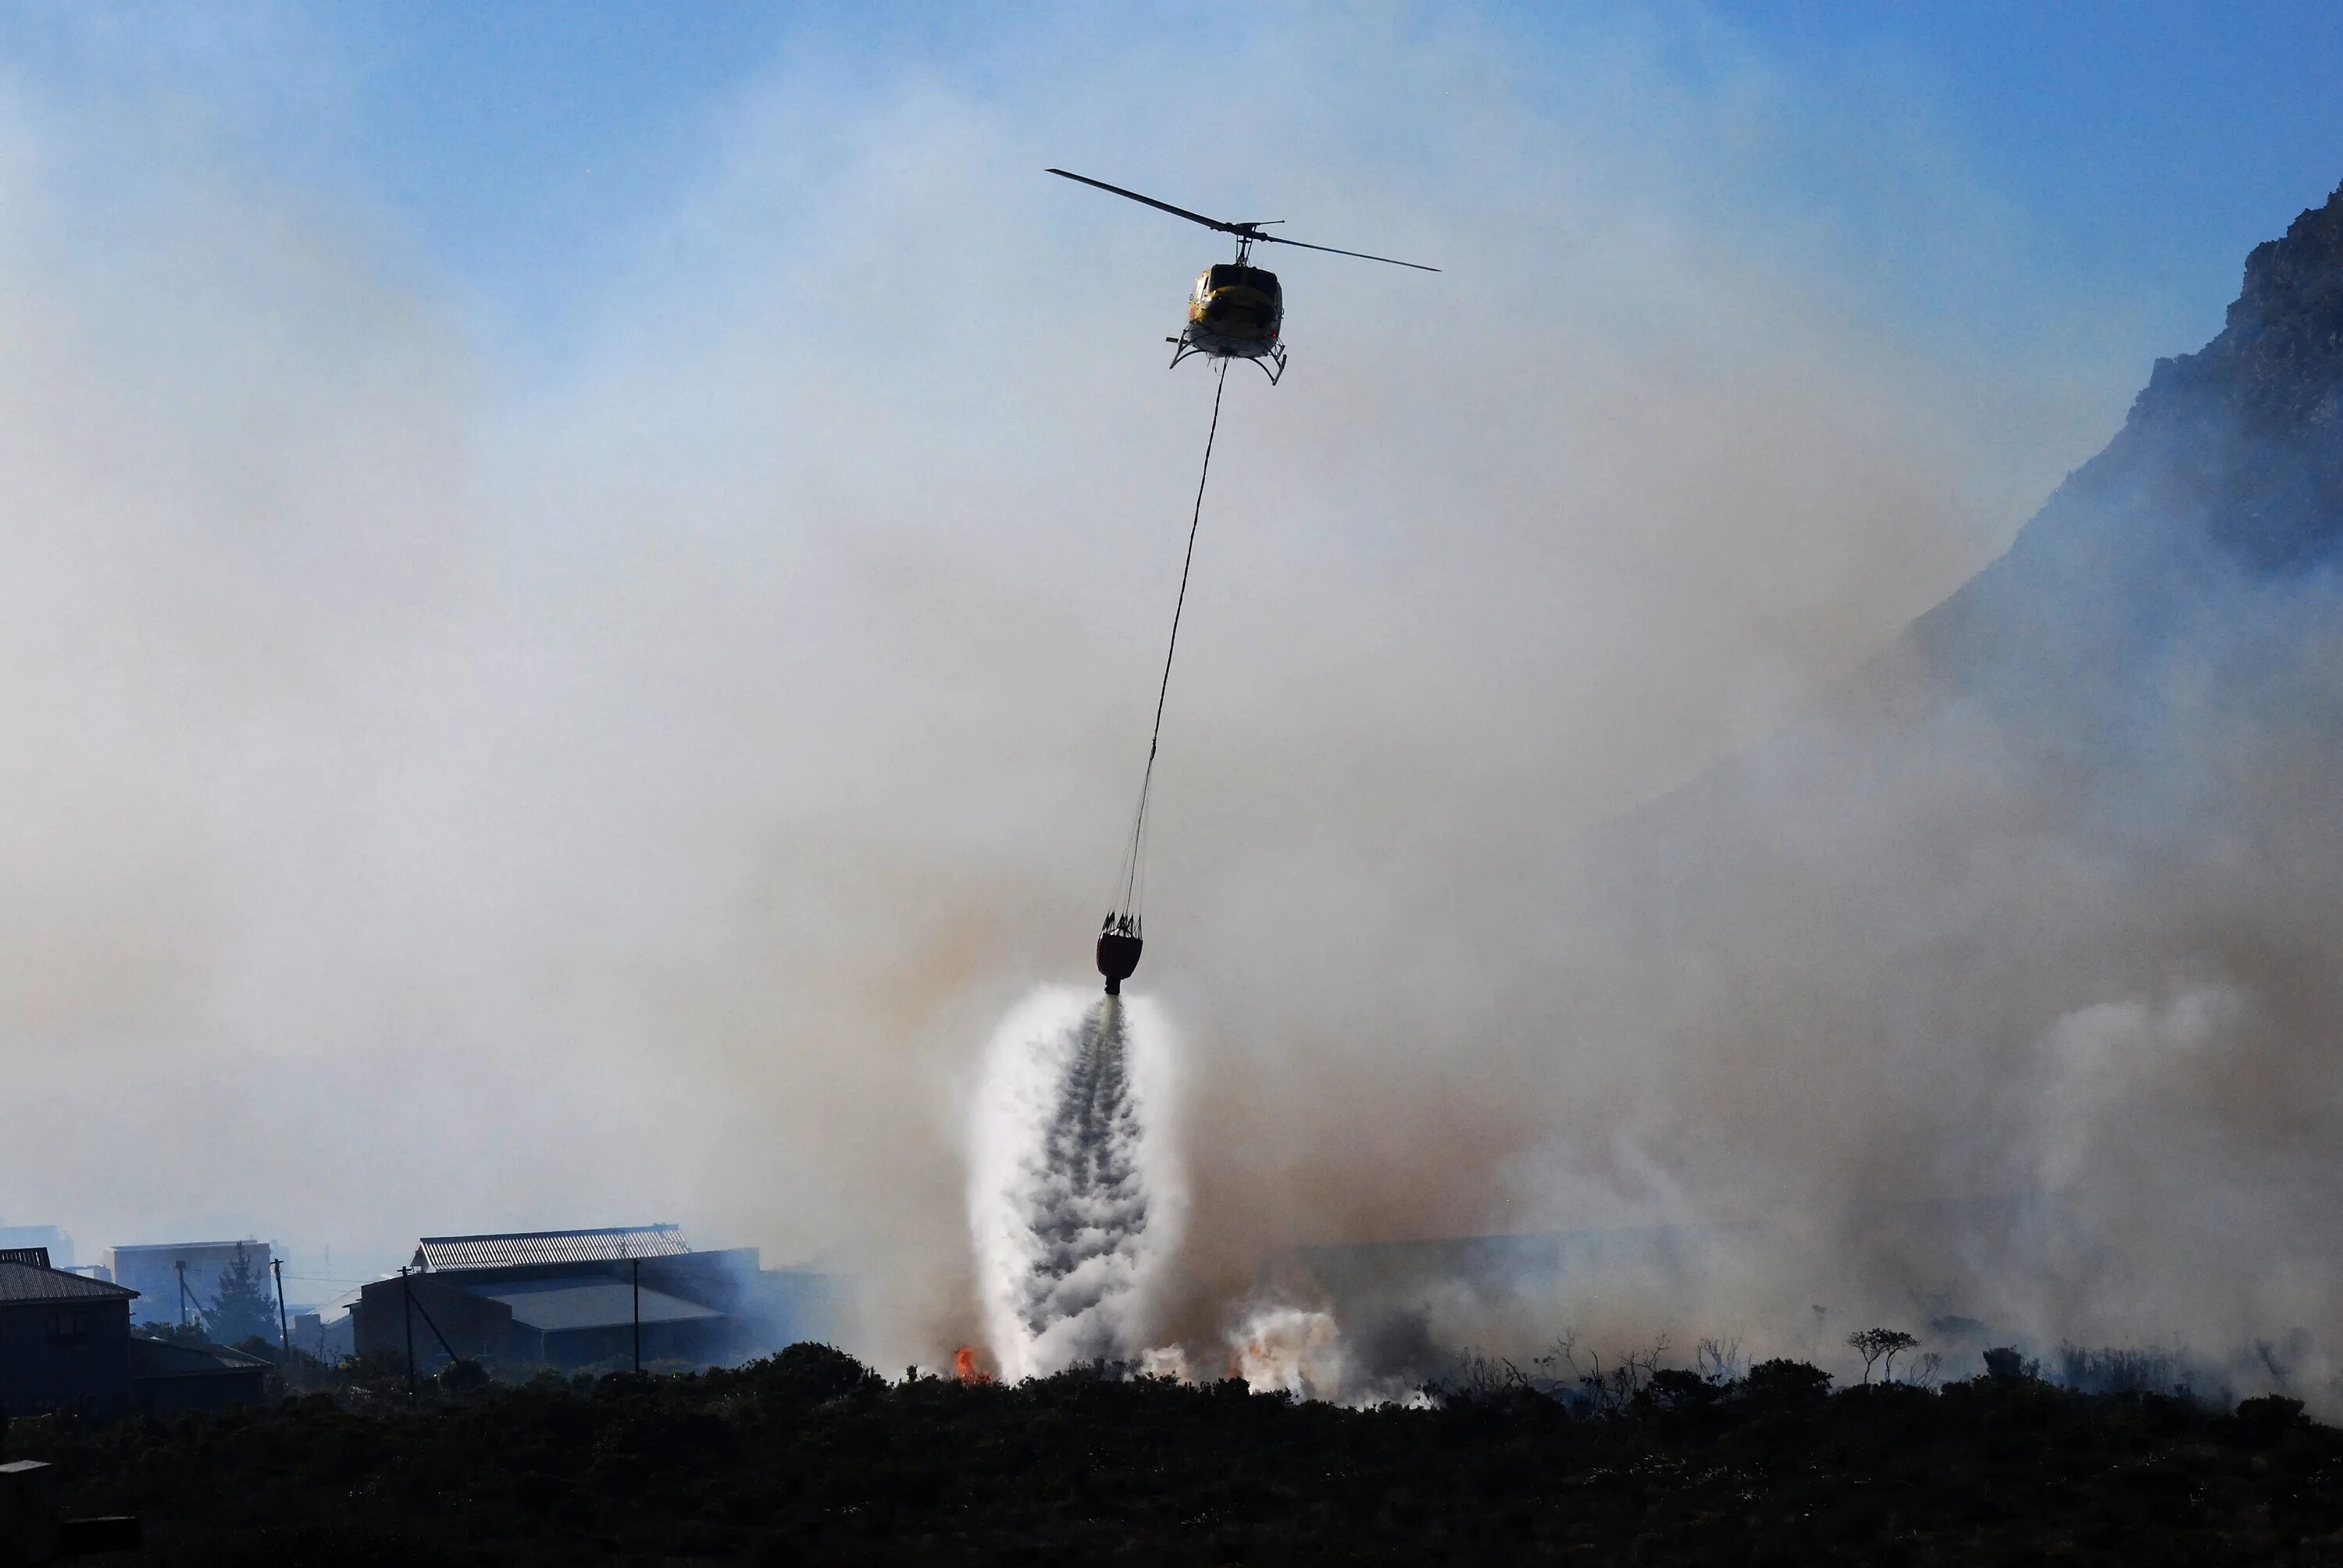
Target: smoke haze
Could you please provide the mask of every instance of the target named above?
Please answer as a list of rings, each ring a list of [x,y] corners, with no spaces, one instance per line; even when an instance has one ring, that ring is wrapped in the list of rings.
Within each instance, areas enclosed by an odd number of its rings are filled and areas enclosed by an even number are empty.
[[[2289,1050],[2332,934],[2322,859],[2233,859],[2222,903],[2287,940],[2208,949],[2204,920],[2140,910],[2137,869],[2202,822],[2176,784],[2047,808],[2031,834],[1964,804],[1964,768],[2009,789],[2001,712],[1956,712],[1847,793],[1801,792],[1842,745],[1828,718],[1733,809],[1663,836],[1685,866],[1765,859],[1747,878],[1654,875],[1633,812],[1775,734],[1983,565],[2121,418],[2138,330],[2082,276],[2034,277],[2008,215],[1918,131],[1823,103],[1708,30],[1686,67],[1639,25],[1588,26],[1568,84],[1524,80],[1497,28],[1296,12],[1255,24],[1230,82],[1175,48],[1056,27],[998,43],[964,73],[867,80],[833,57],[780,59],[712,113],[672,198],[581,300],[561,354],[535,356],[403,242],[386,213],[287,174],[182,100],[123,92],[87,114],[19,74],[0,86],[0,491],[12,560],[1,581],[0,1021],[13,1066],[0,1121],[0,1217],[61,1221],[89,1243],[242,1229],[387,1264],[422,1233],[680,1219],[699,1237],[840,1266],[862,1282],[865,1352],[933,1364],[985,1320],[966,1196],[985,1040],[1033,986],[1081,980],[1131,801],[1209,390],[1156,346],[1217,239],[1039,174],[1054,162],[1211,210],[1289,217],[1296,236],[1440,263],[1437,279],[1295,253],[1284,386],[1231,385],[1157,783],[1148,966],[1139,980],[1183,1042],[1172,1105],[1193,1207],[1150,1327],[1218,1345],[1283,1248],[1475,1232],[1838,1216],[1859,1198],[1916,1202],[2074,1190],[2052,1272],[1958,1252],[1966,1232],[1894,1220],[1744,1269],[1724,1251],[1671,1311],[1768,1320],[1906,1300],[1916,1278],[2031,1332],[2248,1339],[2291,1322],[2325,1271],[2192,1280],[2185,1232],[2143,1227],[2143,1194],[2307,1180],[2332,1077]],[[2308,826],[2301,731],[2214,703],[2187,759],[2220,768],[2234,834]],[[2088,938],[2010,995],[1943,936],[2021,905]],[[1458,1292],[1433,1314],[1448,1343],[1644,1308]],[[1893,236],[1852,235],[1791,177],[1820,149],[1841,151]],[[1976,343],[1951,326],[1966,291],[2007,286],[2037,330]],[[2223,1231],[2242,1271],[2274,1243],[2260,1221]]]

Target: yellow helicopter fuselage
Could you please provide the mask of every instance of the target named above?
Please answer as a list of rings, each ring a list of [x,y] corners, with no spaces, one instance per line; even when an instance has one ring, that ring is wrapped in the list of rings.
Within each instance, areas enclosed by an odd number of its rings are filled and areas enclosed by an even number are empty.
[[[1183,338],[1194,349],[1212,355],[1255,358],[1276,354],[1282,317],[1282,289],[1274,273],[1238,262],[1211,266],[1198,276],[1189,304],[1189,324]]]

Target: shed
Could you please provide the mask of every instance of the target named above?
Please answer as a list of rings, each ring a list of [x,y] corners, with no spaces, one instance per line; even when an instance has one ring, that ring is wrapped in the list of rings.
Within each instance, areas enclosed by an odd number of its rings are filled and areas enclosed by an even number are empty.
[[[110,1415],[129,1402],[128,1349],[130,1302],[138,1293],[134,1290],[49,1267],[45,1248],[0,1251],[0,1413],[33,1413],[62,1409],[80,1409]]]
[[[721,1364],[818,1333],[815,1313],[828,1307],[830,1281],[800,1271],[765,1271],[754,1249],[695,1251],[674,1223],[577,1230],[423,1237],[409,1269],[364,1287],[353,1312],[357,1352],[414,1357],[418,1369],[428,1371],[453,1355],[572,1369],[628,1362],[639,1343],[641,1361]]]
[[[262,1402],[266,1377],[273,1368],[267,1361],[231,1348],[206,1343],[136,1337],[129,1342],[130,1391],[135,1404],[152,1411],[205,1410]]]

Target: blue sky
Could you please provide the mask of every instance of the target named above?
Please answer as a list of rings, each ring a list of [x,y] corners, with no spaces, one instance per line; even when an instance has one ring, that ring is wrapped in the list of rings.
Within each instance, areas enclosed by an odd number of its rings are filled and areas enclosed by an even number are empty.
[[[2162,0],[2083,0],[2047,5],[2012,0],[1966,0],[1962,5],[1728,3],[1716,13],[1824,94],[1885,80],[1901,85],[1983,177],[2026,206],[2061,256],[2122,256],[2159,284],[2191,291],[2232,285],[2242,252],[2343,182],[2343,101],[2332,86],[2343,75],[2343,25],[2333,6],[2302,2],[2224,6]]]
[[[369,209],[457,290],[542,349],[568,329],[568,313],[720,157],[726,116],[759,82],[816,83],[850,116],[907,80],[933,79],[981,101],[1048,103],[1087,51],[1188,53],[1199,30],[1228,27],[1228,15],[1035,6],[884,8],[719,0],[688,5],[558,4],[558,0],[93,7],[46,0],[0,13],[0,54],[24,79],[97,116],[160,99],[191,105],[222,140],[337,202]],[[1632,38],[1685,94],[1730,95],[1757,73],[1782,103],[1859,124],[1893,119],[1902,158],[1918,136],[1947,166],[2017,214],[2041,265],[2086,270],[2160,303],[2155,328],[2209,330],[2234,286],[2239,257],[2343,176],[2343,31],[2330,5],[2301,3],[2229,7],[2164,3],[1882,5],[1711,0],[1698,5],[1377,8],[1378,17],[1431,30],[1472,15],[1527,95],[1570,94],[1590,35]],[[1771,174],[1796,199],[1888,246],[1902,222],[1896,171],[1853,128],[1836,143],[1813,139]],[[1220,176],[1205,156],[1176,197],[1207,200]]]

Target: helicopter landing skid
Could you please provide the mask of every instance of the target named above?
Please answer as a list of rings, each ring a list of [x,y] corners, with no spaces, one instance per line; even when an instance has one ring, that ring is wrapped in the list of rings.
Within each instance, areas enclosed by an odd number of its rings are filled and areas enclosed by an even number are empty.
[[[1273,386],[1279,382],[1287,364],[1286,352],[1282,346],[1273,346],[1261,355],[1234,354],[1208,347],[1185,336],[1167,338],[1166,342],[1175,345],[1175,353],[1168,367],[1175,367],[1186,358],[1199,355],[1224,358],[1246,358],[1263,370]]]

